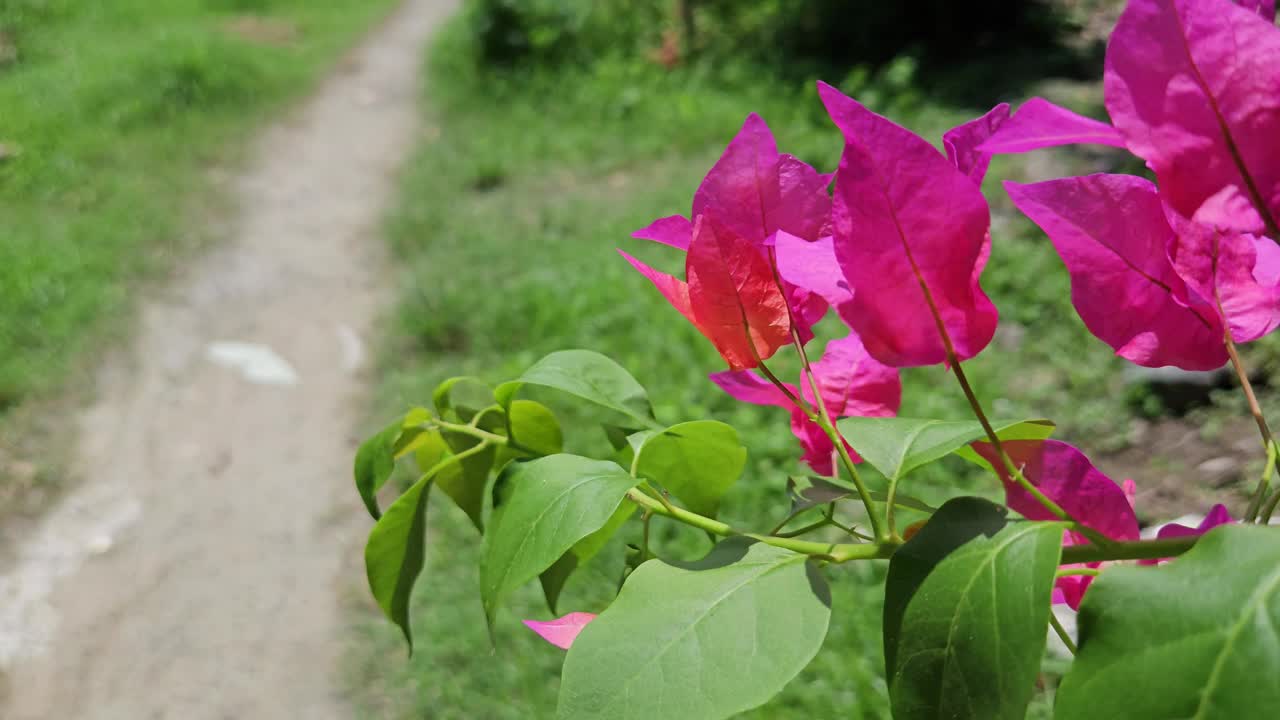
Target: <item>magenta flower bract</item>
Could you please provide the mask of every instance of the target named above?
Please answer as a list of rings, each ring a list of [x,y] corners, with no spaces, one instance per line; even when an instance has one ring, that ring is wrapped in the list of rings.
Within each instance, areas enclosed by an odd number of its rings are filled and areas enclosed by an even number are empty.
[[[979,146],[979,150],[994,154],[1026,152],[1047,147],[1077,144],[1099,144],[1124,148],[1124,140],[1118,131],[1110,125],[1078,114],[1038,97],[1033,97],[1022,104],[1009,120],[1002,125],[995,134]]]
[[[1280,240],[1280,28],[1274,26],[1275,0],[1130,0],[1109,40],[1104,77],[1105,103],[1114,126],[1082,117],[1037,98],[1027,102],[980,149],[992,152],[1020,152],[1076,142],[1123,146],[1143,159],[1156,174],[1170,241],[1164,247],[1172,270],[1191,292],[1184,295],[1169,283],[1173,296],[1197,316],[1214,315],[1235,342],[1249,342],[1280,326],[1280,300],[1277,296],[1280,256],[1274,242]],[[1140,345],[1120,355],[1145,365],[1170,364],[1189,369],[1207,369],[1213,361],[1222,361],[1224,353],[1146,349]],[[1174,332],[1169,322],[1156,326],[1134,322],[1132,336],[1143,339]],[[1167,273],[1152,275],[1164,283]],[[1153,247],[1149,261],[1158,264]]]
[[[973,357],[991,341],[999,317],[994,306],[978,285],[978,278],[990,252],[988,205],[973,180],[922,138],[872,112],[827,84],[819,84],[819,93],[832,119],[844,135],[845,145],[836,178],[832,214],[834,255],[853,295],[841,315],[862,340],[870,354],[884,364],[897,367],[945,363],[949,357],[938,325],[944,328],[960,360]]]
[[[702,215],[697,219],[686,257],[686,282],[655,270],[622,251],[623,256],[655,285],[668,301],[706,337],[711,341],[731,369],[738,370],[755,367],[791,341],[791,312],[767,257],[749,242],[724,227],[719,227],[710,215]]]
[[[762,118],[753,113],[748,118],[694,193],[691,220],[679,215],[660,218],[633,233],[633,237],[650,240],[688,251],[693,237],[695,223],[703,216],[714,217],[718,227],[750,244],[771,263],[774,233],[785,232],[812,241],[829,232],[831,200],[827,191],[831,178],[790,155],[778,152],[774,138]],[[784,283],[783,292],[802,343],[812,338],[811,328],[827,313],[827,303],[822,297],[803,288]]]
[[[1047,233],[1071,275],[1073,305],[1090,332],[1111,346],[1117,354],[1139,365],[1153,367],[1172,365],[1191,370],[1211,370],[1227,361],[1221,319],[1207,301],[1190,292],[1165,253],[1174,239],[1155,189],[1148,181],[1133,176],[1100,174],[1024,185],[1006,181],[1005,186],[1015,205]]]
[[[831,418],[854,416],[882,417],[895,415],[901,400],[901,382],[897,370],[880,363],[869,355],[855,334],[829,342],[821,359],[811,364],[812,375]],[[709,378],[734,399],[753,404],[780,407],[791,411],[791,429],[803,448],[802,460],[820,474],[831,475],[834,471],[834,446],[829,437],[817,424],[810,421],[801,410],[795,408],[782,390],[753,372],[739,372],[714,373]],[[814,397],[807,378],[802,378],[799,388],[788,383],[787,390],[813,404]],[[855,460],[861,460],[846,443],[846,448]]]
[[[1191,290],[1205,300],[1228,327],[1234,342],[1248,342],[1268,334],[1280,324],[1280,289],[1276,286],[1280,277],[1280,246],[1266,237],[1220,230],[1182,218],[1175,213],[1168,212],[1172,235],[1168,248],[1169,259],[1174,269]]]
[[[1138,540],[1139,529],[1129,493],[1097,469],[1081,451],[1066,443],[1050,440],[1008,441],[1002,444],[1013,463],[1030,483],[1079,522],[1109,538],[1119,541]],[[996,468],[1004,484],[1007,505],[1028,519],[1052,521],[1058,519],[1029,492],[1011,478],[992,444],[977,441],[971,447]],[[1057,579],[1056,586],[1069,606],[1076,609],[1092,578],[1087,576],[1070,576]],[[1064,544],[1080,544],[1088,541],[1073,532],[1066,532]],[[1089,567],[1099,567],[1099,563],[1090,563]]]
[[[1178,215],[1225,229],[1256,233],[1276,229],[1276,217],[1280,215],[1280,28],[1259,16],[1260,3],[1252,11],[1224,0],[1130,0],[1109,40],[1104,77],[1106,108],[1128,147],[1155,171],[1163,198]]]
[[[1178,523],[1169,523],[1160,528],[1157,534],[1157,539],[1197,536],[1202,535],[1216,527],[1234,522],[1234,520],[1225,506],[1217,503],[1194,529]],[[1170,561],[1169,557],[1160,559],[1143,560],[1138,564],[1149,565],[1154,565]]]
[[[943,136],[943,143],[948,159],[963,173],[980,186],[988,168],[993,153],[981,147],[989,138],[1010,120],[1010,106],[1006,103],[1001,103],[984,115],[950,129]]]
[[[587,624],[597,618],[596,614],[584,612],[574,612],[557,619],[549,621],[524,620],[523,623],[546,641],[562,649],[568,650],[574,641]]]

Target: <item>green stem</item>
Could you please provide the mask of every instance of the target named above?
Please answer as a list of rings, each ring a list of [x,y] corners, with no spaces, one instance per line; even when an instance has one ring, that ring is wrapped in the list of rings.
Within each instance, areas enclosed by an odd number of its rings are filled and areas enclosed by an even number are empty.
[[[817,417],[812,420],[821,427],[831,440],[843,465],[850,475],[852,481],[866,510],[874,537],[880,542],[888,541],[891,535],[882,524],[869,492],[848,452],[844,438],[831,419],[816,380],[813,375],[807,353],[793,324],[791,333],[793,344],[802,362],[802,375],[809,384],[818,412]]]
[[[1029,482],[1005,451],[1002,443],[986,415],[964,372],[959,358],[931,291],[913,257],[910,248],[903,237],[903,248],[934,319],[936,328],[943,343],[947,363],[951,368],[973,412],[1010,476],[1056,517],[1079,526],[1080,532],[1096,544],[1105,546],[1111,541],[1102,534],[1084,526],[1069,515],[1064,509]]]
[[[1181,555],[1195,545],[1198,536],[1181,537],[1125,542],[1112,542],[1104,547],[1093,545],[1072,545],[1063,548],[1061,564],[1069,564],[1123,560],[1157,559]]]
[[[451,454],[442,459],[422,474],[422,477],[432,477],[448,466],[460,462],[464,459],[476,455],[485,450],[489,447],[489,442],[483,441],[467,449],[455,454]]]
[[[1272,515],[1280,499],[1280,489],[1278,489],[1265,504],[1262,508],[1259,519],[1261,524],[1265,524],[1269,525],[1271,520]]]
[[[1095,577],[1101,574],[1099,569],[1087,568],[1069,568],[1059,569],[1054,576],[1058,578],[1073,576],[1086,576]]]
[[[1245,516],[1244,521],[1251,522],[1257,519],[1257,513],[1269,487],[1271,475],[1274,471],[1276,458],[1275,440],[1271,432],[1230,332],[1229,327],[1224,334],[1224,344],[1246,399],[1251,414],[1257,426],[1268,455],[1267,470],[1260,479]]]
[[[889,559],[902,543],[896,540],[864,543],[824,543],[763,535],[739,530],[725,523],[660,501],[636,487],[626,493],[628,499],[653,514],[661,515],[721,537],[746,536],[767,544],[838,563],[854,560]],[[1074,545],[1063,548],[1061,564],[1069,564],[1123,560],[1157,559],[1181,555],[1196,544],[1197,536],[1128,542],[1112,542],[1105,546],[1093,545]]]
[[[643,515],[642,521],[643,525],[642,537],[641,554],[640,562],[642,563],[654,556],[650,551],[650,526],[653,512],[646,510]]]
[[[490,444],[507,446],[514,450],[537,456],[543,454],[520,444],[516,441],[505,436],[494,433],[469,425],[448,422],[440,419],[432,419],[427,425],[448,432],[469,436]]]
[[[1267,451],[1265,468],[1245,515],[1245,520],[1254,521],[1259,519],[1263,504],[1270,489],[1270,480],[1275,471],[1277,456],[1277,446],[1275,441],[1267,442]]]
[[[898,547],[898,543],[825,543],[755,534],[738,530],[727,524],[674,506],[663,506],[660,502],[633,488],[627,494],[628,499],[653,514],[662,515],[721,537],[745,536],[766,544],[837,563],[863,559],[889,558]]]
[[[1056,616],[1051,610],[1049,616],[1050,624],[1059,638],[1071,653],[1074,657],[1078,650],[1077,645],[1064,628]]]
[[[824,517],[823,519],[797,529],[791,531],[783,532],[774,531],[769,534],[774,537],[787,538],[798,537],[822,528],[832,525],[831,519]]]
[[[758,359],[758,367],[768,380],[774,385],[787,397],[789,401],[803,412],[811,419],[815,419],[815,415],[808,405],[793,393],[788,386],[777,377],[768,367],[762,359]]]

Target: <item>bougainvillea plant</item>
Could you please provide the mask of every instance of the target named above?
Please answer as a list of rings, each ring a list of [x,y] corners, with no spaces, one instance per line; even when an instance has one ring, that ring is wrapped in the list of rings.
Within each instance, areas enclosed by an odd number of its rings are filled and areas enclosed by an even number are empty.
[[[617,596],[597,615],[578,607],[554,620],[524,622],[565,654],[559,718],[725,718],[764,703],[803,670],[825,641],[833,610],[825,576],[851,561],[885,562],[884,669],[895,718],[1022,718],[1033,695],[1048,634],[1056,631],[1075,656],[1055,695],[1055,714],[1062,719],[1270,718],[1280,705],[1280,534],[1265,527],[1280,498],[1272,484],[1277,448],[1236,349],[1280,326],[1280,35],[1269,0],[1130,0],[1110,40],[1104,73],[1109,125],[1033,98],[1013,113],[1006,104],[943,135],[943,151],[825,84],[818,91],[845,144],[834,177],[779,152],[764,120],[752,114],[696,191],[690,215],[660,218],[634,235],[684,253],[684,277],[670,276],[622,254],[718,351],[727,366],[709,380],[740,401],[785,408],[811,474],[787,480],[791,505],[760,528],[730,526],[715,516],[744,468],[747,452],[734,429],[716,420],[659,421],[642,386],[618,364],[590,350],[558,351],[496,388],[467,377],[446,381],[434,393],[433,408],[415,408],[364,444],[356,459],[356,484],[375,523],[365,549],[373,597],[412,644],[407,600],[423,565],[425,509],[432,488],[452,499],[483,535],[479,598],[489,624],[512,591],[539,579],[553,615],[565,581],[630,522],[644,527]],[[964,363],[989,346],[999,317],[980,280],[993,247],[988,206],[980,187],[992,155],[1079,142],[1124,147],[1146,162],[1156,179],[1104,174],[1004,186],[1016,206],[1043,229],[1070,273],[1073,304],[1090,332],[1133,364],[1200,370],[1232,364],[1258,426],[1266,469],[1240,518],[1216,506],[1198,527],[1167,525],[1155,539],[1140,539],[1131,481],[1116,484],[1043,420],[993,421],[966,379]],[[911,472],[954,453],[986,468],[1003,492],[1003,505],[975,497],[956,497],[935,509],[898,491]],[[898,418],[901,367],[936,366],[954,378],[973,419]],[[521,393],[533,385],[601,409],[612,452],[602,459],[565,454],[557,416]],[[652,522],[691,525],[714,541],[704,558],[692,563],[655,557],[648,541]],[[414,457],[421,477],[381,511],[376,497],[399,458]],[[811,361],[812,326],[832,310],[849,331]],[[780,380],[767,363],[780,352],[797,354],[799,377]],[[1078,608],[1078,639],[1059,625],[1053,603]]]

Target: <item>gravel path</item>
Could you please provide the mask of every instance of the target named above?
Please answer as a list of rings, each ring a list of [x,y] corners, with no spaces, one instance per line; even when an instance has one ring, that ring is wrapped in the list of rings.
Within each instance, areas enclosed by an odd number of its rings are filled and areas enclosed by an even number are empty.
[[[0,716],[7,720],[339,718],[348,715],[334,688],[342,621],[337,600],[343,568],[359,567],[360,508],[349,482],[354,423],[360,407],[364,350],[381,294],[379,220],[393,196],[395,171],[414,146],[422,53],[427,37],[456,4],[448,0],[410,0],[341,65],[310,101],[263,133],[252,164],[233,182],[240,210],[219,247],[198,259],[144,307],[131,351],[102,368],[95,403],[82,414],[75,467],[83,481],[7,554],[17,561],[0,570],[0,669],[5,681]]]

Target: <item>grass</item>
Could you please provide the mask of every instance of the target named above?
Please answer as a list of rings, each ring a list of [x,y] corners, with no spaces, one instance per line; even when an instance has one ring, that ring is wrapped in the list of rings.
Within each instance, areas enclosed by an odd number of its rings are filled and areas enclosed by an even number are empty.
[[[457,23],[438,42],[428,72],[434,128],[404,180],[401,203],[388,225],[401,299],[392,319],[383,363],[382,406],[389,413],[426,401],[437,382],[454,375],[476,375],[494,382],[510,378],[547,352],[578,346],[604,352],[628,368],[651,393],[659,418],[669,423],[710,416],[738,427],[752,453],[746,473],[721,512],[734,525],[768,528],[784,509],[784,476],[799,469],[785,413],[737,404],[705,380],[722,363],[708,344],[613,252],[618,246],[674,271],[675,254],[629,238],[630,232],[660,215],[687,212],[693,190],[748,111],[758,111],[770,122],[781,147],[832,171],[840,148],[811,87],[772,83],[751,67],[695,66],[668,73],[638,62],[611,59],[554,74],[536,72],[478,73],[471,64],[464,28]],[[427,567],[414,598],[415,655],[406,661],[399,633],[365,600],[353,613],[347,669],[348,687],[363,716],[385,718],[536,718],[553,716],[561,652],[535,639],[516,619],[548,616],[536,588],[526,588],[497,619],[493,650],[486,635],[477,586],[478,538],[459,511],[439,501],[429,510]],[[1070,306],[1068,276],[1048,243],[1027,221],[1011,213],[996,180],[1029,172],[1020,159],[997,159],[986,189],[996,211],[993,255],[981,282],[1003,313],[996,342],[965,369],[995,417],[1050,417],[1059,423],[1058,435],[1093,450],[1122,445],[1133,409],[1121,379],[1122,362],[1088,334]],[[814,662],[773,701],[745,718],[887,718],[879,632],[884,564],[861,563],[831,569],[835,611],[828,642]],[[874,74],[847,77],[843,86],[880,111],[936,141],[944,129],[987,108],[943,106],[912,90],[909,61]],[[902,416],[967,418],[968,409],[952,378],[941,367],[905,371]],[[598,610],[608,602],[622,570],[618,543],[572,580],[561,602],[563,610]],[[965,491],[992,493],[993,481],[950,459],[912,476],[903,491],[934,499]],[[692,558],[706,551],[705,539],[662,524],[656,535],[663,556]],[[604,438],[582,430],[568,439],[575,451],[601,451]],[[581,411],[562,403],[556,409],[572,432]],[[1059,162],[1113,163],[1113,157],[1059,158]],[[1031,716],[1046,716],[1049,700],[1039,699]]]
[[[0,423],[20,407],[58,391],[75,371],[91,367],[91,353],[118,329],[140,280],[169,267],[204,235],[195,220],[208,221],[193,199],[211,197],[211,166],[234,164],[249,132],[284,103],[303,93],[340,52],[391,5],[390,0],[193,0],[86,2],[75,0],[5,0],[0,5],[0,36],[17,55],[0,64],[0,144],[9,149],[0,163],[0,373]],[[6,469],[0,462],[0,490]]]

